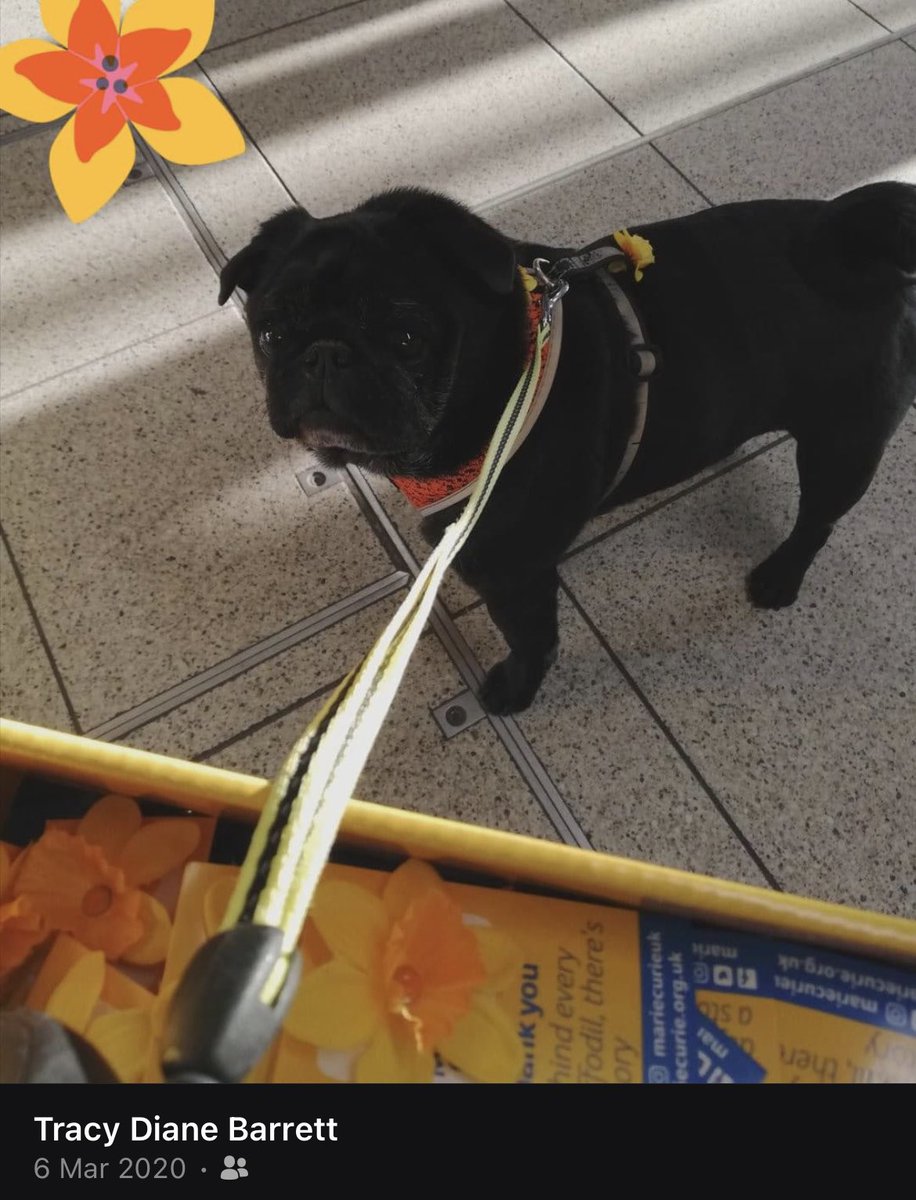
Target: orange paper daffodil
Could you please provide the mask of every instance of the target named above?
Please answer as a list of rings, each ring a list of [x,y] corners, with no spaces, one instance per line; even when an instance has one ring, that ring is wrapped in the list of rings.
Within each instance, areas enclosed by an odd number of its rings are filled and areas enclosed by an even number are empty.
[[[165,158],[182,165],[216,162],[244,152],[244,141],[236,124],[221,102],[201,83],[187,78],[161,79],[195,59],[205,47],[212,29],[215,0],[134,0],[119,25],[120,0],[41,0],[41,13],[46,28],[59,45],[52,48],[42,39],[23,39],[0,47],[0,106],[29,121],[48,122],[75,111],[52,145],[50,156],[51,177],[63,207],[73,222],[83,221],[103,206],[123,183],[136,159],[129,125],[134,124],[151,147]]]
[[[0,975],[15,968],[27,958],[35,946],[44,939],[47,933],[42,916],[31,904],[27,897],[14,895],[15,879],[24,860],[24,853],[15,847],[0,842]]]
[[[163,818],[145,822],[134,800],[112,794],[97,801],[82,818],[74,834],[52,827],[13,861],[3,911],[0,972],[17,966],[36,943],[52,932],[69,932],[90,950],[101,951],[107,959],[151,966],[164,960],[172,927],[167,911],[157,899],[141,889],[185,863],[200,841],[200,826],[185,818]]]
[[[285,1023],[287,1033],[322,1050],[354,1052],[353,1079],[357,1082],[431,1082],[437,1054],[471,1079],[486,1082],[515,1082],[521,1071],[524,1058],[515,1023],[497,995],[519,983],[520,955],[512,941],[485,924],[469,924],[432,867],[412,859],[393,873],[380,897],[353,883],[330,880],[319,885],[310,915],[333,958],[306,973]]]

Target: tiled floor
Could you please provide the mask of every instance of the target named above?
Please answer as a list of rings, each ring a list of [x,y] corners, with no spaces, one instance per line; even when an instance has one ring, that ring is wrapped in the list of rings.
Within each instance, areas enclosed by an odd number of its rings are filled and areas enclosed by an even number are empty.
[[[47,179],[49,132],[0,117],[2,189],[2,709],[5,715],[269,774],[322,697],[374,639],[424,552],[413,516],[390,486],[354,475],[308,495],[298,483],[309,457],[270,435],[238,310],[217,310],[215,272],[268,214],[294,199],[324,215],[395,182],[437,186],[472,204],[511,233],[584,242],[619,226],[754,196],[826,196],[879,177],[916,181],[916,0],[697,0],[691,3],[519,0],[219,0],[212,46],[191,70],[223,94],[252,143],[243,157],[216,166],[146,172],[85,226],[71,226],[60,211]],[[534,707],[516,720],[477,719],[446,740],[432,711],[469,690],[500,651],[498,636],[468,588],[451,579],[359,788],[370,799],[911,916],[916,914],[916,412],[903,425],[872,489],[817,560],[798,606],[783,614],[760,614],[745,603],[742,576],[789,528],[796,494],[791,444],[762,438],[701,479],[599,519],[583,532],[563,566],[562,654]],[[38,34],[36,0],[3,0],[2,40]]]

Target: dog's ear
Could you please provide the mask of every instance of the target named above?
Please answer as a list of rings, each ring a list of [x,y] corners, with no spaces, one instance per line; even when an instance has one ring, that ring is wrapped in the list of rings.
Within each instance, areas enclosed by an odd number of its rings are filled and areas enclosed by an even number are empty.
[[[374,198],[362,207],[372,210],[388,210],[407,223],[414,233],[419,233],[435,252],[458,271],[471,276],[488,290],[499,295],[509,295],[516,283],[516,263],[514,247],[510,240],[462,205],[446,197],[417,189],[400,189]]]
[[[302,207],[282,211],[263,224],[251,242],[230,259],[221,272],[218,302],[221,307],[237,287],[249,294],[255,289],[263,277],[265,270],[273,259],[288,253],[314,220]]]

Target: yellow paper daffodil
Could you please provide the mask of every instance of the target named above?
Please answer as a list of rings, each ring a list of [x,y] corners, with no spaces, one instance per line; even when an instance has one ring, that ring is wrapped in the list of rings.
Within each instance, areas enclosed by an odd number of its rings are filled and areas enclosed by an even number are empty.
[[[654,252],[650,242],[639,234],[630,234],[627,229],[617,230],[613,235],[615,241],[618,246],[628,258],[634,268],[634,278],[637,283],[643,279],[643,268],[655,262]]]
[[[107,963],[101,950],[91,950],[67,934],[59,934],[49,949],[26,999],[27,1007],[43,1012],[92,1043],[122,1082],[140,1082],[155,1078],[165,1016],[172,989],[166,989],[157,997]]]
[[[518,981],[520,955],[511,941],[488,926],[469,925],[436,872],[428,865],[411,859],[390,876],[381,898],[355,883],[325,880],[318,887],[310,916],[333,958],[306,973],[284,1025],[289,1034],[320,1049],[356,1052],[353,1076],[356,1082],[431,1082],[437,1054],[471,1079],[486,1082],[512,1082],[519,1078],[523,1057],[515,1022],[496,997]]]
[[[163,79],[199,56],[209,40],[214,16],[214,0],[135,0],[119,23],[120,0],[40,0],[43,23],[58,46],[39,39],[24,39],[0,47],[0,106],[28,121],[48,122],[74,112],[53,143],[49,159],[52,181],[66,213],[75,222],[83,221],[100,209],[123,183],[136,159],[130,125],[134,125],[153,149],[172,162],[189,165],[216,162],[243,153],[244,142],[237,125],[222,103],[201,83],[187,78]]]
[[[187,818],[162,818],[144,822],[137,804],[129,798],[111,795],[98,800],[88,811],[72,833],[52,827],[20,855],[22,862],[17,861],[9,899],[24,906],[13,915],[21,919],[36,914],[42,922],[41,938],[54,931],[68,931],[89,949],[101,951],[110,960],[120,959],[140,965],[152,965],[165,959],[172,923],[162,904],[142,889],[186,862],[200,841],[200,826]]]
[[[150,1005],[132,1007],[100,1014],[90,1020],[84,1031],[86,1038],[99,1052],[122,1082],[128,1083],[161,1081],[160,1059],[166,1020],[175,985],[170,985],[159,993]]]

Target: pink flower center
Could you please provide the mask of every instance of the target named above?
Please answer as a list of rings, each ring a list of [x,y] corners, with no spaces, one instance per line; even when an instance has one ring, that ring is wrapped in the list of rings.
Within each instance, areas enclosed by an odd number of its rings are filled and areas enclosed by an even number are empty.
[[[129,81],[138,66],[136,62],[124,66],[120,59],[120,40],[113,55],[103,55],[100,46],[96,45],[96,53],[92,65],[97,71],[94,77],[83,79],[79,81],[94,92],[99,91],[105,93],[102,104],[102,113],[106,114],[113,103],[120,107],[120,100],[130,100],[137,103],[142,102],[141,97],[130,85]]]

